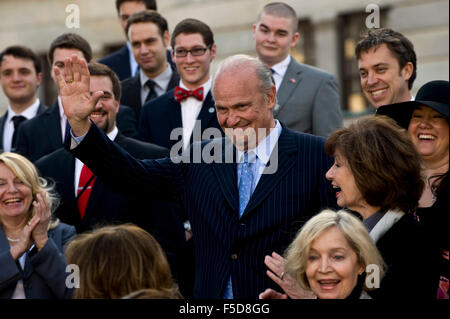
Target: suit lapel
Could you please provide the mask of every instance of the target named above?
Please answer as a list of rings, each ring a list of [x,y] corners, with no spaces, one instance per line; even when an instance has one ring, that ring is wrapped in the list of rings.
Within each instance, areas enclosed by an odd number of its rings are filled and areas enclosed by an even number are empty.
[[[274,116],[276,117],[280,110],[299,85],[302,79],[301,74],[301,65],[296,62],[292,56],[291,60],[284,76],[277,94],[278,104],[274,110]]]
[[[49,108],[45,105],[41,103],[40,103],[37,111],[36,116],[41,114],[46,110]]]
[[[0,124],[0,150],[4,149],[3,148],[3,142],[4,128],[8,115],[8,111],[6,111],[6,113],[1,117]]]
[[[180,79],[179,75],[176,69],[172,67],[172,74],[170,80],[166,89],[166,92],[171,90],[175,88],[179,83]]]
[[[214,103],[211,92],[210,90],[206,97],[199,114],[196,120],[200,120],[202,122],[196,122],[193,132],[196,132],[196,130],[203,133],[203,130],[209,126],[210,121],[216,117],[216,113]],[[190,143],[193,143],[194,134],[191,134]]]
[[[43,123],[42,127],[47,133],[48,139],[51,145],[56,149],[62,146],[62,137],[60,120],[59,109],[58,103],[57,102],[49,112],[47,116],[43,116],[42,119]]]
[[[170,124],[171,124],[169,130],[169,135],[172,130],[176,128],[183,128],[182,121],[181,104],[176,101],[174,97],[174,90],[171,90],[168,99],[168,104],[166,110],[167,118],[169,118]],[[176,140],[172,142],[176,143]]]
[[[220,139],[224,144],[222,147],[222,163],[214,163],[210,165],[213,169],[216,175],[219,184],[223,194],[226,200],[230,206],[233,213],[237,211],[239,203],[238,204],[239,196],[238,198],[237,177],[237,165],[234,160],[236,156],[234,147],[231,141],[226,138]],[[233,159],[232,163],[225,163],[225,154],[229,154],[233,154]]]
[[[297,145],[294,136],[291,134],[287,133],[286,129],[284,126],[279,138],[278,143],[271,154],[270,161],[273,165],[273,161],[277,161],[277,168],[274,174],[262,174],[257,186],[252,195],[242,217],[243,217],[249,212],[250,212],[268,196],[269,196],[273,189],[278,186],[283,177],[290,171],[295,162],[295,158],[291,155],[297,151]],[[267,171],[267,167],[265,171]]]

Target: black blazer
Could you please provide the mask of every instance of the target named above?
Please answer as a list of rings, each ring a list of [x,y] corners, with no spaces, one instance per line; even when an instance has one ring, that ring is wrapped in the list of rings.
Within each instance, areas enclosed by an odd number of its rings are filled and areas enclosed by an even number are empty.
[[[5,123],[8,116],[8,111],[6,111],[4,115],[1,117],[0,118],[0,150],[4,149],[3,148],[3,139]],[[42,114],[48,107],[45,105],[41,103],[40,103],[36,116]],[[14,145],[13,145],[11,150],[14,151],[15,147]],[[24,122],[19,126],[20,129],[20,127]]]
[[[133,197],[116,192],[111,192],[102,182],[98,177],[95,182],[89,199],[84,218],[81,219],[78,209],[74,185],[75,175],[75,157],[63,148],[61,148],[35,161],[35,165],[39,170],[43,177],[50,178],[56,182],[56,190],[60,194],[62,202],[54,214],[64,222],[75,226],[78,233],[91,229],[96,225],[108,222],[114,222],[137,221],[130,215],[137,213],[137,209],[139,205],[138,197]],[[166,157],[168,153],[167,149],[154,145],[126,137],[120,133],[115,137],[115,142],[126,151],[141,159],[147,158],[152,159]],[[134,210],[129,207],[134,205]]]
[[[423,227],[415,220],[411,214],[405,214],[377,241],[376,245],[387,266],[387,271],[385,276],[380,283],[380,288],[369,292],[372,298],[383,300],[396,300],[400,299],[409,300],[419,300],[434,299],[436,294],[436,283],[433,277],[433,252],[430,248]]]
[[[126,44],[121,49],[99,60],[98,62],[106,65],[114,71],[118,77],[120,81],[122,81],[130,77],[131,75],[129,55],[130,53]]]
[[[58,102],[40,115],[21,124],[17,136],[17,151],[33,162],[42,156],[48,154],[57,149],[63,147]]]
[[[326,172],[332,164],[332,159],[324,153],[324,138],[289,130],[283,125],[282,132],[278,141],[277,154],[273,152],[272,165],[278,164],[274,174],[263,174],[241,218],[239,219],[237,176],[237,165],[232,163],[184,163],[176,164],[169,159],[138,161],[117,147],[93,124],[83,141],[75,148],[70,151],[89,166],[94,173],[101,178],[104,183],[115,190],[159,198],[164,198],[175,195],[180,198],[191,223],[194,236],[196,267],[194,297],[199,298],[222,298],[228,279],[231,274],[234,297],[238,299],[246,298],[257,299],[259,294],[267,288],[277,289],[275,283],[266,275],[265,256],[275,251],[281,254],[294,238],[298,230],[309,217],[326,207],[337,208],[335,196],[330,183],[325,177]],[[202,147],[208,145],[212,152],[229,150],[231,143],[225,143],[223,139],[202,142]]]
[[[52,107],[48,108],[40,115],[21,124],[17,136],[17,152],[23,155],[33,162],[46,155],[62,147],[63,147],[61,131],[60,117],[58,103],[56,102]],[[127,107],[121,105],[118,114],[116,118],[117,122],[117,126],[119,130],[124,129],[129,136],[136,136],[136,119]]]
[[[183,127],[182,123],[181,106],[174,98],[174,88],[165,94],[145,104],[142,109],[138,132],[141,140],[163,146],[170,149],[177,143],[182,143],[182,135],[176,140],[170,140],[170,135],[173,129]],[[202,108],[197,118],[201,123],[201,128],[195,127],[194,131],[199,129],[202,134],[206,129],[211,127],[216,128],[223,134],[220,126],[218,122],[213,98],[210,91],[205,98]],[[192,133],[190,143],[201,141],[201,138],[196,137]],[[204,139],[210,139],[209,136]]]
[[[135,138],[137,138],[138,134],[138,133],[137,129],[138,125],[135,113],[134,112],[130,107],[121,104],[118,113],[116,117],[116,124],[120,132],[124,135],[128,137]]]
[[[38,160],[35,164],[42,176],[54,182],[62,203],[54,213],[60,220],[75,227],[78,234],[102,225],[132,222],[151,233],[160,243],[166,254],[174,276],[178,279],[182,263],[180,256],[186,244],[183,225],[179,213],[180,208],[179,204],[171,202],[139,196],[135,194],[126,194],[112,190],[105,185],[101,178],[96,178],[86,209],[85,216],[81,219],[78,208],[74,185],[75,177],[75,157],[62,147]],[[168,150],[161,147],[126,137],[119,133],[115,139],[114,143],[137,158],[146,159],[162,158],[168,155]]]
[[[141,101],[141,86],[139,74],[129,78],[123,81],[122,82],[122,92],[121,103],[125,105],[130,106],[135,112],[139,124],[139,120],[142,106]],[[172,67],[173,72],[166,91],[168,91],[176,87],[179,83],[180,79],[176,68]]]

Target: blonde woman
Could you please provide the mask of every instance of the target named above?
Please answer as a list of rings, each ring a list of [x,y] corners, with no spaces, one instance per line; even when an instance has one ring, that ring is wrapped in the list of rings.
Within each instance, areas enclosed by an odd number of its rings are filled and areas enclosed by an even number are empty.
[[[44,179],[40,179],[33,164],[23,156],[13,153],[5,152],[0,155],[0,294],[0,298],[26,299],[39,298],[71,298],[72,292],[65,284],[66,276],[66,264],[63,252],[63,247],[75,234],[75,228],[51,219],[51,213],[57,204],[57,199]]]
[[[370,299],[369,295],[364,291],[370,287],[366,287],[366,267],[370,265],[375,270],[374,274],[380,281],[384,274],[385,265],[382,258],[365,227],[357,218],[342,210],[337,212],[330,210],[325,210],[312,218],[305,224],[286,252],[286,272],[295,279],[303,289],[312,291],[319,299],[355,299],[359,298]]]

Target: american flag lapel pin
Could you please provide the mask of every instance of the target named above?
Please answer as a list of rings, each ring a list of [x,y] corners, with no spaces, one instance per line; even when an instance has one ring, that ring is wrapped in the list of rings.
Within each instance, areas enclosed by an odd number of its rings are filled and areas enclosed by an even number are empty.
[[[294,78],[290,78],[289,81],[294,84],[296,83],[296,80]]]

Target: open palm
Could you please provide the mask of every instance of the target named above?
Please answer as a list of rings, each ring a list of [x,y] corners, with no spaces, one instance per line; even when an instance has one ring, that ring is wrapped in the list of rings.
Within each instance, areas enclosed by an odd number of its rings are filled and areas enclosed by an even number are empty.
[[[59,68],[55,67],[54,71],[64,111],[75,134],[78,136],[86,133],[90,126],[90,123],[88,117],[95,107],[95,105],[99,98],[103,95],[103,91],[94,92],[91,96],[90,89],[90,77],[88,67],[86,61],[83,59],[79,59],[75,54],[70,58],[66,58],[65,61],[64,74]]]

